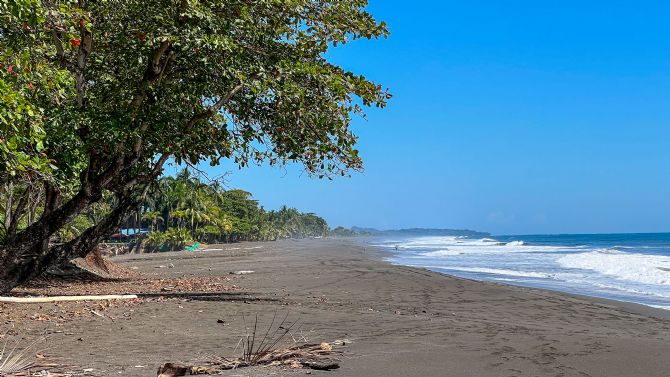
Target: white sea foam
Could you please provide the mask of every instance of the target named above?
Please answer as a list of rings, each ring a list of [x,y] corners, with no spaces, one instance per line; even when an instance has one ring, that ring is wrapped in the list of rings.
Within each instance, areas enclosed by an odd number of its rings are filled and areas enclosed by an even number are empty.
[[[393,243],[393,246],[404,249],[438,249],[444,246],[449,245],[453,245],[457,244],[461,242],[461,237],[443,236],[439,237],[426,237],[414,238]]]
[[[628,253],[609,249],[611,250],[599,250],[583,253],[565,255],[557,260],[562,267],[576,269],[589,270],[618,279],[645,284],[664,285],[670,285],[670,257],[656,255]]]
[[[590,281],[589,283],[597,287],[606,289],[630,293],[637,295],[641,295],[654,296],[665,298],[670,298],[670,293],[667,289],[659,290],[653,288],[655,286],[645,285],[639,289],[635,288],[625,284],[621,284],[603,283]]]
[[[526,244],[522,241],[513,241],[506,243],[506,246],[523,246]]]
[[[669,310],[670,310],[670,306],[658,305],[648,305],[648,306],[660,309]]]
[[[509,276],[516,277],[525,277],[536,278],[551,279],[556,278],[554,274],[543,273],[539,272],[527,271],[522,271],[505,269],[487,268],[465,267],[449,267],[449,270],[478,273],[484,273],[489,274]]]
[[[497,243],[498,241],[494,239],[488,238],[485,238],[478,240],[485,243]]]
[[[468,272],[475,273],[480,273],[496,275],[502,275],[512,277],[517,277],[546,278],[551,279],[555,278],[554,274],[550,274],[537,272],[523,271],[504,269],[487,268],[461,267],[447,267],[440,265],[410,264],[405,264],[408,266],[435,270]],[[502,280],[515,281],[515,279],[498,278],[498,280]]]
[[[528,245],[519,240],[505,243],[491,238],[475,239],[471,239],[460,237],[422,237],[405,240],[401,242],[378,244],[375,246],[387,247],[392,246],[398,250],[408,250],[418,252],[425,256],[432,257],[445,257],[464,254],[495,253],[523,252],[527,253],[532,252],[544,252],[567,251],[575,249],[575,247],[559,246],[550,246]]]
[[[421,256],[426,257],[434,257],[438,258],[441,257],[445,257],[464,254],[462,252],[458,250],[444,249],[443,250],[439,250],[421,253]]]

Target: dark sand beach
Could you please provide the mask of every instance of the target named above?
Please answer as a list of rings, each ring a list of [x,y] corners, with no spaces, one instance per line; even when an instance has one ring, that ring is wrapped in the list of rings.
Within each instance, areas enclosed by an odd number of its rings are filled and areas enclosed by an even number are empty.
[[[295,375],[370,376],[500,376],[665,377],[670,375],[670,312],[635,305],[539,290],[464,280],[420,269],[391,265],[383,261],[383,254],[353,240],[287,240],[278,242],[213,246],[211,251],[132,255],[113,258],[115,262],[147,275],[164,278],[204,276],[230,277],[221,293],[187,294],[165,292],[153,295],[148,302],[102,308],[93,315],[84,315],[67,321],[35,320],[37,314],[47,314],[77,307],[52,304],[2,306],[2,316],[23,336],[36,335],[49,330],[50,354],[85,368],[92,368],[101,376],[155,376],[159,365],[165,362],[195,361],[207,354],[230,355],[243,334],[242,313],[249,319],[258,314],[260,323],[269,323],[275,310],[300,320],[301,326],[296,336],[303,336],[311,342],[344,340],[341,368],[333,372],[282,369],[274,367],[240,369],[226,372],[230,376]],[[250,275],[230,275],[231,271],[252,270]]]

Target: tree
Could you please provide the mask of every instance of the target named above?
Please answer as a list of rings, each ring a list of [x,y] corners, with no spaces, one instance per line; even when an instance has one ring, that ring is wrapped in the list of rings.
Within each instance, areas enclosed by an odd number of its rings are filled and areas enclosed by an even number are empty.
[[[329,62],[325,56],[329,48],[357,39],[387,36],[386,24],[377,22],[365,9],[366,0],[256,0],[184,0],[72,1],[0,1],[0,63],[6,72],[20,66],[20,77],[3,75],[0,88],[14,99],[11,109],[0,109],[2,128],[0,148],[7,158],[0,175],[4,182],[30,181],[30,186],[41,186],[44,192],[39,215],[33,222],[6,234],[0,254],[0,291],[5,291],[42,273],[49,266],[87,253],[136,209],[168,160],[194,165],[208,160],[212,165],[229,158],[241,167],[266,161],[273,165],[291,162],[302,163],[309,174],[329,178],[363,166],[355,146],[356,138],[349,128],[352,115],[363,115],[362,106],[384,106],[389,96],[381,86]],[[115,198],[115,205],[103,219],[73,239],[60,245],[51,243],[53,236],[107,193]],[[6,118],[16,107],[26,108],[19,120]],[[13,171],[21,171],[21,181]],[[14,129],[18,121],[24,128]]]
[[[143,214],[142,219],[150,222],[151,226],[151,230],[154,231],[157,229],[157,223],[159,222],[163,222],[163,218],[161,217],[161,213],[158,211],[151,211]]]
[[[149,250],[172,249],[182,243],[175,243],[178,239],[184,242],[188,240],[210,243],[260,240],[264,241],[290,237],[299,238],[324,236],[328,234],[328,224],[324,219],[312,213],[301,213],[297,209],[284,206],[277,211],[266,212],[249,192],[237,189],[227,190],[217,183],[205,185],[197,175],[192,175],[188,170],[182,170],[174,177],[163,177],[158,180],[143,202],[141,208],[147,209],[142,218],[152,231],[147,240]],[[164,231],[158,231],[155,220],[162,221],[161,213],[169,213],[173,221],[165,223]]]

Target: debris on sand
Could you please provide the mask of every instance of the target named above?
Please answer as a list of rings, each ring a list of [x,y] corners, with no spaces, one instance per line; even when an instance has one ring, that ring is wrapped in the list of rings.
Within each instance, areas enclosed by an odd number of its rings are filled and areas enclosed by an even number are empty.
[[[35,301],[61,295],[65,292],[73,296],[95,296],[118,295],[138,295],[136,299],[92,301],[58,302],[40,308],[40,312],[36,313],[26,305],[0,302],[0,315],[4,320],[19,323],[29,320],[40,321],[53,321],[59,323],[70,321],[78,318],[95,316],[92,311],[102,314],[109,308],[126,308],[124,317],[130,318],[132,314],[132,307],[145,303],[179,298],[179,294],[217,294],[239,290],[237,286],[232,284],[237,277],[227,275],[221,276],[190,276],[159,278],[151,274],[143,275],[121,266],[116,266],[132,273],[126,277],[102,279],[97,277],[65,276],[56,276],[52,275],[40,278],[14,289],[9,295],[13,300],[20,301],[26,298],[35,298]],[[110,272],[115,268],[112,262]],[[112,319],[116,318],[106,315]]]
[[[320,344],[321,349],[326,352],[331,352],[333,348],[331,344],[324,342]]]
[[[77,370],[72,366],[59,363],[54,359],[36,350],[39,345],[46,341],[46,337],[41,337],[24,346],[18,343],[20,341],[12,342],[8,339],[5,340],[0,348],[0,376],[13,377],[48,376],[56,377],[75,376],[94,376],[87,370]],[[8,331],[0,335],[0,339],[6,337],[11,333]]]
[[[167,363],[161,366],[158,370],[157,377],[173,377],[204,374],[217,374],[223,371],[245,367],[256,366],[281,366],[293,369],[307,368],[318,370],[333,370],[339,368],[339,360],[331,356],[336,353],[329,342],[319,344],[308,344],[269,351],[256,360],[250,362],[244,358],[237,358],[231,359],[216,357],[212,358],[207,366],[201,366],[189,365],[178,363]]]
[[[132,277],[119,279],[89,279],[57,278],[45,280],[37,280],[16,289],[12,292],[14,296],[49,296],[58,295],[67,292],[72,295],[104,295],[127,294],[158,294],[162,292],[185,293],[206,293],[231,291],[238,288],[230,282],[236,278],[225,276],[187,276],[172,278],[158,278],[136,274]]]
[[[305,344],[296,340],[296,333],[299,329],[298,320],[288,321],[289,312],[279,321],[276,310],[269,326],[263,331],[259,326],[259,318],[257,313],[253,325],[247,326],[246,317],[242,315],[245,328],[245,333],[236,346],[235,351],[241,346],[242,356],[229,358],[215,355],[205,355],[207,366],[200,366],[168,363],[160,367],[158,371],[158,377],[184,376],[192,374],[196,371],[205,371],[209,375],[214,370],[218,373],[223,371],[245,367],[262,366],[277,366],[292,369],[299,369],[306,368],[320,370],[331,370],[339,368],[339,360],[333,356],[342,353],[333,349],[333,343],[324,342],[316,344],[308,343],[304,335]]]
[[[242,270],[240,271],[236,271],[230,272],[230,274],[235,275],[245,275],[254,273],[254,271],[250,270]]]
[[[101,253],[99,249],[95,249],[83,258],[76,258],[63,265],[52,268],[47,272],[47,276],[66,277],[84,279],[93,279],[97,278],[106,279],[118,279],[131,277],[137,275],[135,271],[117,264],[104,257]]]
[[[191,375],[218,374],[220,370],[211,367],[207,367],[193,366],[177,363],[167,363],[159,367],[157,377],[175,377]]]

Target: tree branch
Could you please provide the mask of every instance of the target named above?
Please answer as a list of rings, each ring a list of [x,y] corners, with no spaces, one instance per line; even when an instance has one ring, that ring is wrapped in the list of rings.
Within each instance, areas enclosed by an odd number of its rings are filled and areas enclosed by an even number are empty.
[[[81,39],[77,56],[75,75],[75,82],[77,97],[77,104],[81,110],[85,107],[86,84],[85,75],[85,70],[88,58],[92,49],[92,35],[84,26],[80,27],[81,33]]]
[[[124,192],[141,183],[147,184],[147,188],[149,183],[160,175],[162,171],[164,164],[170,156],[171,154],[165,151],[159,158],[152,169],[150,173],[146,174],[138,175],[132,178],[127,180],[120,185],[116,190],[120,192]],[[142,194],[143,197],[146,194]]]
[[[134,120],[141,105],[148,95],[147,91],[150,85],[155,82],[160,82],[164,76],[169,64],[175,60],[175,53],[170,51],[165,61],[161,64],[161,60],[166,53],[170,48],[172,44],[168,41],[163,41],[160,47],[154,51],[152,58],[143,78],[138,91],[131,102],[132,114],[132,119]],[[133,148],[133,153],[135,157],[139,158],[140,153],[143,141],[143,133],[147,130],[149,123],[145,122],[140,125]]]
[[[109,235],[112,231],[120,226],[120,225],[132,211],[140,203],[138,199],[133,199],[131,195],[127,194],[119,198],[119,203],[114,210],[98,224],[86,230],[79,236],[73,240],[62,245],[54,246],[49,249],[48,255],[55,255],[59,263],[61,263],[73,258],[82,257],[92,250]]]
[[[238,93],[243,89],[245,85],[244,83],[240,83],[222,97],[213,105],[205,111],[195,115],[188,121],[183,132],[181,133],[189,133],[196,124],[200,121],[208,119],[215,115],[225,105]],[[255,74],[251,76],[250,75],[250,79],[258,78],[261,74]]]
[[[133,108],[133,119],[135,116],[137,111],[147,95],[147,87],[152,83],[162,78],[165,69],[170,59],[168,59],[161,65],[161,61],[164,55],[172,45],[169,41],[163,41],[161,44],[153,53],[141,82],[139,90],[134,96],[131,102],[131,108]]]
[[[24,212],[28,203],[30,194],[30,187],[26,187],[25,191],[21,196],[14,210],[11,214],[10,218],[9,225],[6,229],[6,235],[10,243],[13,238],[15,234],[18,227],[20,220],[24,217]]]
[[[52,39],[53,39],[57,54],[58,57],[60,62],[65,65],[65,54],[61,39],[60,38],[59,33],[55,30],[51,30]]]

